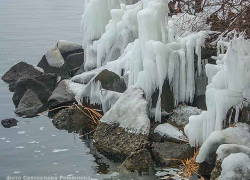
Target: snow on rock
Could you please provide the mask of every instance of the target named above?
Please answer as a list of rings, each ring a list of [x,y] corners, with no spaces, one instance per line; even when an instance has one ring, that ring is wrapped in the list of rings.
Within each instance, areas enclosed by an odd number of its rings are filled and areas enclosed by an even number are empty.
[[[194,115],[198,115],[202,113],[202,110],[198,109],[199,108],[184,105],[180,105],[174,109],[173,112],[173,113],[170,118],[170,121],[178,126],[183,127],[187,124],[188,124],[189,118],[190,116]]]
[[[55,45],[54,47],[48,48],[50,49],[46,52],[45,56],[49,65],[53,67],[58,67],[58,68],[62,66],[65,62],[59,50]]]
[[[221,176],[218,178],[221,180],[240,180],[238,179],[244,180],[248,180],[250,176],[250,157],[243,153],[235,153],[237,154],[232,154],[227,157],[227,159],[226,157],[222,163],[222,169]]]
[[[82,49],[82,45],[77,43],[70,42],[65,40],[60,40],[56,43],[58,44],[56,45],[60,52],[61,53],[63,54],[64,53],[80,49]]]
[[[250,157],[250,147],[244,146],[245,145],[229,144],[224,144],[220,145],[216,152],[217,156],[217,159],[222,162],[223,160],[231,154],[234,153],[243,153],[249,156],[247,157]]]
[[[104,115],[100,121],[109,124],[113,124],[117,123],[121,127],[127,129],[125,130],[132,133],[141,134],[149,134],[150,125],[150,121],[147,114],[148,107],[148,103],[145,99],[145,95],[143,91],[140,87],[136,86],[131,86],[117,101],[109,111]]]
[[[249,138],[250,140],[250,126],[246,124],[237,123],[235,127],[231,127],[221,131],[215,131],[210,134],[210,135],[203,144],[200,149],[199,155],[197,157],[196,161],[200,163],[204,161],[210,162],[211,161],[215,160],[215,153],[219,146],[223,144],[233,144],[242,145],[246,146],[250,148],[250,143]],[[189,132],[189,137],[190,135],[190,130]],[[221,150],[217,151],[220,152],[220,151]]]
[[[184,135],[182,131],[168,123],[164,123],[166,124],[161,124],[156,127],[154,131],[154,133],[158,133],[160,135],[170,139],[174,139],[182,141],[186,141],[186,137]]]
[[[223,57],[221,61],[218,65],[206,65],[206,72],[210,83],[207,87],[206,94],[206,99],[207,111],[198,116],[191,116],[189,120],[189,126],[185,129],[188,131],[188,135],[190,143],[193,146],[201,145],[208,137],[213,131],[218,131],[225,127],[225,121],[228,110],[232,107],[236,107],[243,102],[244,98],[243,99],[244,90],[250,83],[250,60],[250,42],[242,37],[235,38],[227,45],[228,49],[226,53]]]

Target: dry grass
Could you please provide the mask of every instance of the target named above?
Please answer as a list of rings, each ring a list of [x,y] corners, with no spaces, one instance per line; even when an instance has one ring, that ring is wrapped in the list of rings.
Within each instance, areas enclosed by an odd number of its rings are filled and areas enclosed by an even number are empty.
[[[200,180],[205,180],[205,178],[198,174],[199,165],[200,164],[196,162],[196,157],[197,157],[199,153],[199,149],[197,147],[194,152],[194,156],[190,158],[185,160],[177,159],[169,159],[167,160],[176,161],[180,161],[181,163],[181,168],[179,174],[181,176],[184,178],[185,178],[189,179],[192,175],[196,174],[200,176]]]
[[[42,115],[46,113],[55,111],[61,109],[67,108],[70,109],[76,108],[82,112],[82,113],[88,117],[90,121],[91,121],[97,126],[99,124],[100,120],[101,119],[103,115],[100,112],[103,110],[89,108],[85,106],[81,105],[74,104],[70,106],[62,106],[52,109],[46,111],[39,114],[40,115]],[[82,137],[90,134],[96,130],[96,128],[91,131],[85,134],[80,135],[79,137]]]
[[[183,166],[181,170],[182,174],[183,177],[185,178],[189,178],[194,174],[198,174],[199,163],[196,162],[196,157],[197,157],[199,153],[199,149],[196,149],[194,153],[194,156],[190,158],[185,160],[181,160],[182,166]],[[200,179],[205,180],[202,176]]]

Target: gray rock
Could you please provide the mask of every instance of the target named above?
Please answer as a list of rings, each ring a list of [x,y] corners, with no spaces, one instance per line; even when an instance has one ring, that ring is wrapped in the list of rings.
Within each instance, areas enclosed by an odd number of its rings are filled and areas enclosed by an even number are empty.
[[[151,170],[154,164],[154,162],[149,151],[147,149],[143,149],[136,152],[134,152],[128,157],[126,159],[123,163],[123,166],[127,168],[129,170],[133,172],[135,171],[142,172],[147,172]]]
[[[72,107],[74,108],[69,108],[61,110],[60,112],[55,115],[52,121],[53,125],[58,129],[62,130],[62,129],[66,130],[71,133],[71,132],[75,132],[77,133],[85,131],[85,132],[89,132],[96,128],[97,125],[92,120],[76,107]]]
[[[14,94],[12,99],[16,107],[18,107],[20,101],[23,96],[28,89],[30,89],[37,95],[39,99],[43,104],[47,104],[47,101],[51,94],[51,91],[44,85],[40,82],[33,78],[22,78],[17,82]]]
[[[122,78],[118,75],[113,72],[110,71],[106,69],[102,71],[92,80],[95,81],[100,81],[102,88],[108,90],[123,93],[126,89],[126,85],[123,78]]]
[[[8,83],[16,82],[21,78],[25,78],[33,76],[37,76],[43,74],[43,73],[35,68],[33,67],[35,66],[30,65],[25,62],[20,62],[18,63],[12,67],[2,76],[2,80]]]
[[[16,119],[12,118],[8,119],[3,119],[1,122],[2,126],[6,128],[10,128],[16,126],[17,126],[17,122],[18,122]]]
[[[162,110],[163,110],[168,113],[171,113],[173,111],[174,107],[174,99],[172,91],[169,85],[169,84],[168,80],[165,80],[165,81],[162,88],[161,102],[161,106]],[[155,108],[156,106],[159,94],[159,90],[157,90],[153,93],[152,98],[152,108]]]
[[[176,108],[175,108],[173,112],[174,112],[169,119],[169,123],[170,121],[171,123],[176,125],[177,127],[184,128],[184,126],[188,124],[189,122],[189,117],[192,115],[198,115],[202,113],[202,110],[198,109],[199,108],[184,105],[180,105]]]
[[[205,91],[206,93],[206,87],[208,84],[208,79],[206,75],[204,74],[202,74],[202,75],[195,78],[195,96],[193,104],[194,106],[200,109],[205,110],[207,109],[206,104]]]
[[[58,86],[53,92],[51,96],[49,97],[48,101],[48,105],[50,109],[51,109],[62,106],[67,105],[71,105],[75,102],[75,98],[74,94],[70,93],[67,89],[67,83],[66,85],[67,80],[64,80],[60,82]]]
[[[22,116],[31,117],[35,116],[39,113],[43,111],[42,106],[43,108],[43,103],[39,100],[38,96],[30,89],[28,89],[25,93],[20,102],[17,109],[16,108],[15,113]]]
[[[144,149],[147,147],[148,143],[148,135],[130,133],[126,131],[117,124],[111,124],[103,123],[101,122],[98,126],[94,134],[94,144],[100,152],[106,156],[110,159],[116,162],[123,162],[127,157],[131,155],[131,153],[135,152],[139,150]]]
[[[82,66],[82,65],[84,62],[84,52],[79,52],[81,53],[76,53],[72,54],[67,57],[65,65],[66,63],[70,69],[72,69]]]
[[[163,143],[155,142],[157,143],[153,143],[151,147],[152,149],[152,154],[153,158],[156,162],[158,164],[162,166],[168,166],[168,167],[177,165],[181,164],[181,162],[173,159],[184,160],[193,156],[194,152],[194,150],[189,144],[185,143],[181,143],[165,142],[161,142]]]

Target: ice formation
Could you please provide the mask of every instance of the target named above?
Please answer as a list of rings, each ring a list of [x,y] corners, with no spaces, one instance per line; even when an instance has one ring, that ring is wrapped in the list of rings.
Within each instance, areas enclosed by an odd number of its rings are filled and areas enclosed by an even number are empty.
[[[147,115],[147,109],[148,104],[144,97],[145,96],[143,91],[140,87],[136,86],[132,86],[126,90],[122,95],[108,112],[102,117],[101,122],[106,122],[104,123],[112,124],[116,123],[120,125],[120,127],[122,127],[128,130],[128,132],[145,134],[149,134],[150,125],[150,121]]]
[[[223,47],[227,44],[227,50],[226,54],[217,60],[217,65],[206,65],[206,72],[210,83],[207,87],[206,94],[206,100],[207,110],[198,116],[191,116],[189,119],[189,124],[186,130],[191,145],[194,146],[201,145],[213,131],[217,131],[222,130],[223,126],[223,120],[225,124],[226,115],[228,111],[231,107],[239,107],[244,100],[243,95],[245,87],[249,87],[250,83],[249,79],[250,77],[250,42],[242,37],[236,38],[236,37],[229,43],[219,42],[218,49],[218,54],[225,52]]]
[[[164,123],[166,124],[161,124],[156,127],[154,131],[154,133],[157,133],[168,138],[173,138],[177,140],[183,141],[187,140],[186,139],[182,131],[168,123]]]
[[[250,136],[250,126],[246,124],[237,123],[235,127],[231,127],[221,131],[215,131],[211,133],[200,149],[199,155],[197,156],[196,161],[200,163],[204,161],[209,161],[212,156],[216,151],[219,146],[223,144],[232,144],[243,145],[249,148],[250,148],[250,140],[249,142]],[[217,152],[221,152],[220,147]]]
[[[219,179],[224,180],[240,180],[238,179],[244,180],[248,180],[250,175],[250,159],[246,154],[242,153],[235,153],[237,154],[232,154],[227,157],[227,159],[226,157],[222,163],[222,170],[221,175],[219,178]]]
[[[203,31],[199,32],[189,32],[181,35],[176,30],[173,19],[168,22],[168,0],[146,0],[138,1],[124,0],[120,1],[114,0],[86,0],[82,24],[84,35],[83,45],[85,52],[85,57],[84,70],[88,71],[95,68],[105,68],[116,73],[124,78],[128,86],[137,85],[143,89],[151,109],[151,96],[156,89],[160,90],[155,112],[155,120],[161,122],[161,99],[162,87],[165,80],[169,80],[170,87],[172,88],[176,106],[181,102],[193,103],[195,91],[195,74],[200,75],[202,70],[201,65],[201,49],[204,44],[207,32]],[[86,73],[73,78],[72,81],[80,83],[90,80],[85,76],[92,77],[92,72]],[[94,89],[92,93],[84,91],[82,95],[90,94],[94,95]],[[102,103],[98,99],[89,101]],[[94,98],[101,95],[96,91]],[[199,57],[195,61],[195,54]],[[197,62],[197,70],[195,68]],[[93,89],[89,88],[90,92]]]

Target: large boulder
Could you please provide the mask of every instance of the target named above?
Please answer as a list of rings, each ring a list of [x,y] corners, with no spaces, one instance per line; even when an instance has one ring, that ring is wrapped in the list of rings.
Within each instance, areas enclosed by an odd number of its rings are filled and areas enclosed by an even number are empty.
[[[73,108],[67,108],[60,111],[54,117],[52,121],[53,125],[58,129],[62,130],[62,129],[66,130],[71,133],[71,132],[75,132],[77,133],[85,131],[86,132],[90,132],[97,127],[96,126],[96,125],[93,120],[92,120],[76,107],[71,107]]]
[[[17,126],[18,121],[16,119],[12,118],[8,119],[3,119],[1,122],[2,126],[6,128],[11,128],[12,127]]]
[[[102,118],[100,123],[97,128],[96,132],[94,134],[94,144],[100,152],[106,155],[111,159],[115,161],[124,161],[126,157],[130,156],[132,152],[136,152],[141,149],[145,149],[148,145],[148,141],[150,125],[150,121],[147,115],[148,104],[145,99],[145,95],[142,89],[136,86],[132,86],[121,96],[113,106]]]
[[[194,150],[189,144],[185,143],[164,142],[161,143],[157,142],[154,142],[151,147],[152,148],[151,152],[152,151],[153,158],[156,162],[158,165],[163,166],[168,166],[168,167],[177,165],[181,164],[181,161],[179,160],[185,160],[188,158],[192,157],[194,153]]]
[[[81,45],[76,43],[73,43],[65,41],[59,41],[56,45],[50,48],[49,49],[38,64],[38,67],[40,67],[45,70],[43,71],[46,73],[54,73],[59,75],[63,77],[68,77],[69,75],[69,71],[72,69],[77,68],[74,66],[78,65],[80,66],[83,62],[84,61],[83,56],[83,50]],[[72,55],[75,54],[74,58],[69,56]]]
[[[22,116],[31,117],[35,116],[39,113],[41,113],[44,109],[43,108],[43,104],[35,93],[30,89],[28,89],[23,96],[20,101],[18,107],[15,111],[15,113]]]
[[[20,62],[18,63],[12,67],[2,76],[2,80],[8,83],[16,82],[21,78],[25,78],[33,76],[38,76],[42,74],[43,74],[43,72],[37,68],[31,65],[26,63],[27,62]]]
[[[57,87],[53,92],[51,96],[49,97],[48,101],[48,105],[50,109],[56,108],[62,106],[68,105],[72,105],[75,101],[75,95],[69,92],[67,88],[67,82],[70,80],[62,80]]]
[[[50,97],[51,93],[51,91],[44,85],[40,82],[33,78],[24,78],[22,79],[21,79],[17,82],[14,94],[12,99],[16,107],[18,107],[20,101],[27,90],[30,89],[36,94],[39,99],[43,104],[47,104],[48,98]]]

